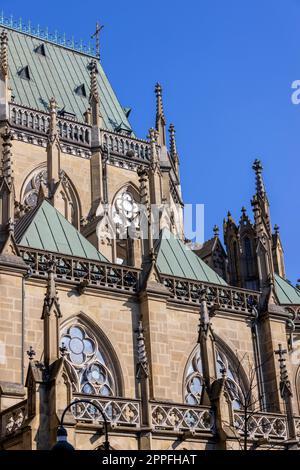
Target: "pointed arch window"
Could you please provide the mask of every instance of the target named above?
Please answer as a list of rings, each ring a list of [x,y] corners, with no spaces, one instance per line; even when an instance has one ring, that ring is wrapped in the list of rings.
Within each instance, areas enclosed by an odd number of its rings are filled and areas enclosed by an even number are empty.
[[[115,225],[117,238],[116,241],[116,260],[118,264],[134,265],[133,239],[138,238],[137,234],[140,228],[140,219],[139,206],[130,188],[126,187],[116,195],[112,209],[112,219]]]
[[[234,409],[241,409],[242,405],[242,395],[240,387],[240,382],[232,362],[226,353],[218,345],[216,348],[215,362],[217,378],[221,378],[225,373],[226,379],[226,383],[225,388]],[[201,404],[202,397],[204,390],[204,384],[202,364],[199,348],[198,346],[196,351],[190,360],[186,369],[184,384],[184,401],[191,405],[197,405]]]
[[[21,193],[21,203],[31,210],[37,205],[39,192],[41,185],[47,186],[47,170],[46,166],[42,166],[37,168],[28,175],[23,185]],[[79,230],[80,224],[81,211],[80,208],[80,203],[73,184],[65,172],[61,170],[60,176],[65,195],[62,197],[65,201],[65,208],[64,215],[67,220]]]
[[[105,348],[91,331],[84,325],[75,321],[71,326],[65,328],[61,334],[60,345],[65,351],[65,357],[72,370],[74,378],[73,388],[77,392],[91,395],[112,396],[116,395],[116,379],[113,366],[111,362],[108,354]]]

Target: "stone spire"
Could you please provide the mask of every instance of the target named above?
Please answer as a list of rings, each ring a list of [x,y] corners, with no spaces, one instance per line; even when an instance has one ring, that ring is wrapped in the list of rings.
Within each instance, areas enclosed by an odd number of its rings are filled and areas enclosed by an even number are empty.
[[[42,319],[44,322],[44,361],[46,366],[48,366],[57,359],[59,358],[59,328],[60,318],[62,317],[59,302],[58,295],[56,289],[54,272],[55,268],[55,262],[51,259],[48,266],[48,275],[47,290],[45,296],[42,315]]]
[[[2,246],[4,241],[7,240],[8,235],[13,233],[14,225],[14,197],[13,168],[11,146],[12,148],[12,133],[7,125],[1,135],[2,139],[2,152],[0,166],[0,207],[3,207],[0,211],[0,249]]]
[[[50,100],[49,106],[50,114],[50,119],[49,134],[49,138],[52,140],[56,138],[58,133],[57,130],[57,105],[56,101],[54,97],[53,96]]]
[[[90,82],[90,90],[89,101],[91,109],[91,122],[92,126],[96,126],[98,128],[102,126],[102,120],[100,112],[100,98],[98,86],[97,75],[97,64],[95,60],[91,61]]]
[[[158,143],[161,147],[165,147],[166,145],[166,122],[164,114],[162,96],[162,88],[161,86],[158,82],[155,87],[156,101],[156,129],[158,132]]]
[[[159,163],[158,151],[157,147],[158,139],[158,133],[155,129],[151,128],[149,130],[149,137],[151,151],[150,154],[150,159],[151,165],[156,167]]]
[[[8,76],[8,39],[7,32],[3,30],[0,36],[0,55],[1,69],[1,73],[3,78]]]
[[[149,367],[147,355],[144,335],[144,331],[142,323],[142,321],[139,321],[139,323],[138,327],[136,331],[137,335],[137,370],[136,374],[139,379],[143,374],[145,378],[149,376]]]
[[[1,135],[3,142],[2,159],[1,172],[1,176],[6,179],[7,183],[11,186],[13,179],[13,167],[11,147],[12,147],[12,134],[8,126],[4,127],[4,131]]]
[[[58,182],[60,178],[60,153],[61,153],[57,123],[57,106],[54,96],[50,100],[49,108],[50,114],[50,120],[48,141],[47,152],[47,173],[49,193],[49,197],[52,197],[55,187]]]
[[[179,158],[177,150],[176,141],[176,135],[175,126],[172,124],[171,123],[169,127],[170,143],[170,153],[172,160],[173,160],[177,175],[178,177],[179,175]]]
[[[158,140],[158,133],[155,129],[151,128],[149,131],[150,149],[150,162],[149,175],[150,203],[152,205],[161,205],[162,195],[161,176],[157,140]]]
[[[263,179],[262,174],[262,172],[263,168],[260,160],[258,159],[257,158],[254,162],[252,167],[255,172],[256,176],[256,194],[259,196],[263,197],[265,194],[266,193]]]
[[[0,120],[8,120],[9,114],[8,103],[10,99],[10,92],[8,84],[8,39],[7,32],[3,30],[0,36]]]

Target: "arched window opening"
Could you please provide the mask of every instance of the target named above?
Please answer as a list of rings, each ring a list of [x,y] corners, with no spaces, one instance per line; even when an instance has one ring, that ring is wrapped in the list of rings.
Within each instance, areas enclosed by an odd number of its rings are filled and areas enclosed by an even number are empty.
[[[80,224],[80,217],[81,217],[79,200],[74,187],[70,180],[63,170],[60,175],[61,178],[63,191],[62,191],[61,195],[64,206],[64,215],[67,220],[79,230]],[[25,181],[21,193],[21,203],[31,209],[33,209],[38,204],[38,196],[41,184],[47,185],[47,170],[45,166],[42,166],[31,172]]]
[[[140,226],[140,222],[139,207],[137,202],[130,189],[126,187],[118,193],[115,199],[112,210],[112,219],[116,226],[116,260],[118,264],[134,265],[134,248],[133,243],[137,236]]]
[[[74,391],[90,395],[113,396],[117,395],[116,379],[113,366],[107,352],[104,347],[92,332],[85,326],[80,323],[76,322],[70,326],[63,329],[60,340],[60,346],[65,349],[65,357],[68,363],[71,367],[77,379],[77,383],[73,383]]]
[[[233,364],[231,360],[225,352],[217,345],[215,349],[216,351],[215,361],[217,376],[217,378],[226,377],[225,389],[231,401],[233,409],[242,409],[242,392],[240,386],[241,381],[237,374]],[[191,405],[197,405],[201,404],[204,387],[203,370],[199,346],[190,360],[186,369],[184,384],[184,401]]]

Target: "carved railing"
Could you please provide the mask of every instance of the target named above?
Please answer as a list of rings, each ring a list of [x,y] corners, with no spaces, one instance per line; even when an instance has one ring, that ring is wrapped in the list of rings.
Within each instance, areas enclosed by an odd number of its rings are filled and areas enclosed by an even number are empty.
[[[261,437],[272,439],[287,439],[287,420],[285,416],[279,414],[267,413],[256,413],[251,415],[247,421],[247,431],[248,438],[253,439]],[[234,426],[238,433],[244,436],[245,432],[245,417],[243,412],[234,411]]]
[[[124,157],[130,158],[134,158],[144,160],[150,160],[150,144],[145,140],[141,140],[129,137],[108,131],[102,130],[101,133],[101,139],[103,148],[107,150],[111,154]]]
[[[297,438],[300,438],[300,417],[298,416],[299,417],[294,417],[294,421],[295,433]]]
[[[39,277],[47,277],[48,264],[51,259],[54,263],[54,273],[57,280],[68,281],[76,283],[81,283],[86,286],[95,287],[103,287],[120,290],[128,292],[136,292],[138,289],[140,271],[134,268],[79,258],[51,253],[19,246],[21,256],[25,262],[31,269],[32,275]]]
[[[20,429],[24,423],[27,416],[27,399],[17,404],[0,413],[0,427],[1,433],[0,437],[1,439],[10,435]]]
[[[174,430],[172,431],[188,430],[197,432],[201,431],[212,432],[214,425],[213,415],[211,413],[209,408],[197,406],[193,407],[187,405],[183,405],[159,403],[152,403],[151,407],[152,425],[154,429],[161,430]]]
[[[74,397],[74,406],[71,407],[71,411],[76,420],[87,422],[103,421],[103,418],[97,408],[88,403],[80,403],[76,404],[76,399],[80,399],[85,398],[97,404],[103,412],[109,423],[114,426],[127,426],[140,427],[140,402],[137,400],[118,398],[95,397],[88,395],[76,394]]]
[[[50,119],[49,114],[41,111],[31,109],[12,103],[10,105],[10,122],[15,127],[27,131],[31,131],[45,136],[49,133]],[[91,146],[91,127],[85,124],[70,120],[58,117],[58,127],[60,139],[64,142],[76,145],[87,147]]]
[[[161,274],[160,277],[163,283],[175,300],[199,304],[204,289],[205,291],[205,296],[208,306],[214,306],[219,309],[223,309],[251,313],[254,306],[258,305],[260,293],[242,289],[196,281]]]

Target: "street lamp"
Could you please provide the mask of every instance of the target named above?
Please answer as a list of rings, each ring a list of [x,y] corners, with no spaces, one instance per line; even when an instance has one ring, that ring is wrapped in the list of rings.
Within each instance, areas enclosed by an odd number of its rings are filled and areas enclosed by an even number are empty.
[[[104,451],[109,451],[110,447],[108,436],[108,426],[107,419],[104,413],[98,404],[91,401],[87,399],[80,399],[67,405],[62,414],[59,425],[57,431],[57,440],[56,444],[52,448],[52,450],[65,450],[70,451],[75,449],[67,440],[67,432],[63,425],[64,418],[67,411],[73,406],[79,403],[87,403],[94,406],[100,413],[103,418],[104,422],[105,437],[104,446]]]

